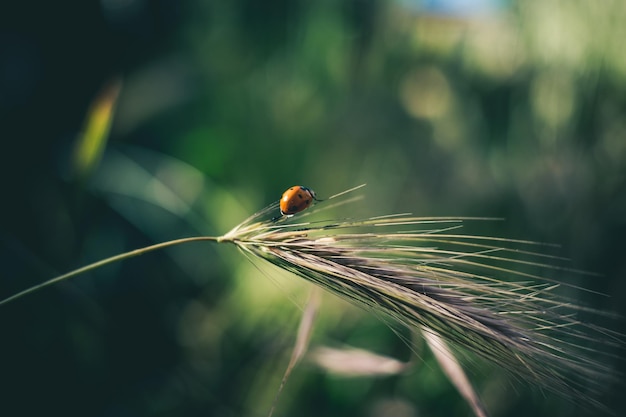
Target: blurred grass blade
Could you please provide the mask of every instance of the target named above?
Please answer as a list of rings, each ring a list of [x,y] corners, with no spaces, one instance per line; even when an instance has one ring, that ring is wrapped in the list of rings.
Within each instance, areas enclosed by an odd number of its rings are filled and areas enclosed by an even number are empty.
[[[116,105],[122,85],[121,79],[116,78],[105,85],[91,104],[87,114],[84,127],[75,144],[72,163],[73,172],[76,177],[80,179],[85,178],[98,164],[104,151],[108,139]]]
[[[478,396],[459,363],[456,359],[454,354],[449,348],[443,339],[437,333],[426,328],[422,328],[422,332],[425,339],[441,368],[462,396],[469,404],[477,417],[488,417],[486,409]]]
[[[343,348],[317,347],[311,354],[312,361],[318,366],[330,373],[346,377],[387,376],[403,373],[413,362],[403,362],[393,358],[371,352],[367,350],[356,348]]]
[[[307,350],[316,316],[318,311],[321,298],[321,290],[316,287],[312,288],[310,297],[302,317],[299,327],[297,335],[296,343],[293,350],[292,356],[289,363],[288,372],[300,361]]]
[[[268,417],[272,416],[281,393],[292,371],[300,361],[307,350],[316,316],[319,306],[321,297],[320,288],[313,287],[309,299],[301,319],[295,343],[290,360],[281,382],[271,408],[268,414]]]

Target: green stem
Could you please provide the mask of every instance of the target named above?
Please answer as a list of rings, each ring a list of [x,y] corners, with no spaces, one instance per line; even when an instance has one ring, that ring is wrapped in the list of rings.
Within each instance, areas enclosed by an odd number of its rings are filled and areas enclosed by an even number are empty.
[[[217,237],[203,237],[198,237],[184,238],[165,242],[130,251],[107,258],[74,270],[65,274],[58,276],[29,288],[0,301],[1,306],[43,288],[78,275],[118,261],[145,254],[145,253],[176,245],[186,243],[198,241],[213,241],[217,242],[221,239]]]

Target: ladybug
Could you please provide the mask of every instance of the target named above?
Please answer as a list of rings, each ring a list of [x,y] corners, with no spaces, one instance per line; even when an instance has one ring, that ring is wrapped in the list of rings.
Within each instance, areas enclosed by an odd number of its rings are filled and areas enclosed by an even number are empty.
[[[309,207],[314,200],[318,201],[314,191],[306,187],[297,185],[299,186],[292,186],[284,192],[280,200],[280,211],[282,215],[290,216],[302,211]]]

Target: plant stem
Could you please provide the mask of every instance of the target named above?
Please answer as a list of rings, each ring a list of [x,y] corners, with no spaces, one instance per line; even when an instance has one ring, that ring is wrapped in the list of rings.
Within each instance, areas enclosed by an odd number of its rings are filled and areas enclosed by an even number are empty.
[[[203,236],[199,237],[194,237],[178,239],[160,243],[120,254],[104,259],[82,267],[62,275],[58,276],[29,288],[0,301],[1,306],[17,299],[51,285],[89,271],[96,269],[105,265],[137,256],[153,251],[180,244],[198,241],[219,241],[219,237],[208,237]]]

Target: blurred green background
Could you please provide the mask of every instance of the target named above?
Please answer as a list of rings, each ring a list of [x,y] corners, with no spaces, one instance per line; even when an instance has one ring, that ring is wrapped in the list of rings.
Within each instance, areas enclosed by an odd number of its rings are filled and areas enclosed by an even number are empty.
[[[296,183],[312,187],[321,198],[365,182],[365,201],[335,210],[337,218],[412,212],[417,215],[496,216],[506,221],[475,226],[468,232],[557,243],[575,268],[599,272],[601,276],[553,275],[611,296],[602,298],[579,293],[582,304],[626,314],[626,266],[623,240],[626,230],[626,4],[622,1],[421,1],[415,0],[275,1],[73,0],[62,2],[6,2],[0,8],[0,178],[3,194],[0,216],[0,299],[71,269],[121,252],[179,237],[222,234]],[[266,265],[254,265],[233,247],[196,243],[126,261],[57,285],[0,308],[0,413],[4,416],[266,416],[286,367],[309,284]],[[328,375],[306,362],[295,370],[278,403],[276,416],[467,416],[472,412],[438,369],[427,349],[419,351],[424,360],[408,376],[350,379]],[[372,315],[326,294],[313,337],[312,345],[356,346],[406,360],[410,354],[399,338]],[[470,375],[494,416],[573,416],[586,412],[560,399],[528,388],[480,361]],[[626,414],[619,386],[607,386],[607,402],[617,415]],[[116,115],[107,129],[112,104]]]

